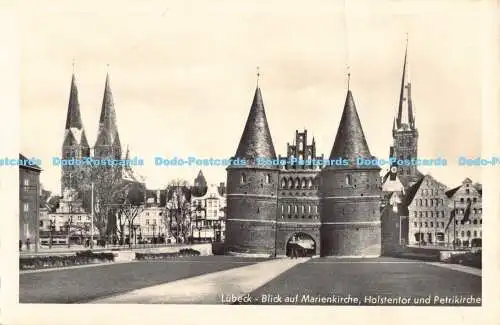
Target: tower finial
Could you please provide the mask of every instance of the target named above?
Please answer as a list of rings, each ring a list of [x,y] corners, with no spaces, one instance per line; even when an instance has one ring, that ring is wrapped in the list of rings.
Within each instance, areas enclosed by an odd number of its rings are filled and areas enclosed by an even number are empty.
[[[73,57],[72,61],[72,65],[73,75],[75,72],[75,67],[76,61],[74,57]]]
[[[260,68],[261,67],[257,66],[257,75],[256,73],[257,79],[257,87],[259,86],[260,74]]]
[[[351,66],[347,65],[347,89],[349,92],[350,88],[350,75],[351,77],[350,71],[350,67]]]

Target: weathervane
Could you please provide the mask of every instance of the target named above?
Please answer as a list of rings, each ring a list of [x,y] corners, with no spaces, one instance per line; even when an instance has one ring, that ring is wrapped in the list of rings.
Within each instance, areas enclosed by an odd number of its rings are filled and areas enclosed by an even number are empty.
[[[347,69],[347,86],[349,92],[350,89],[350,75],[351,77],[350,71],[350,67],[348,64]]]
[[[258,85],[260,77],[260,68],[261,67],[257,66],[257,75],[256,73],[257,79],[257,88],[258,86]]]

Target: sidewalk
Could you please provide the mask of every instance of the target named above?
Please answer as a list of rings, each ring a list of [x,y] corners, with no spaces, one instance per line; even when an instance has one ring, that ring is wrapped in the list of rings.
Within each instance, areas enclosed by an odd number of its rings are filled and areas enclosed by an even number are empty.
[[[472,274],[477,276],[482,277],[482,271],[483,270],[472,267],[456,264],[451,264],[436,262],[429,262],[425,263],[433,266],[445,268],[465,273]]]

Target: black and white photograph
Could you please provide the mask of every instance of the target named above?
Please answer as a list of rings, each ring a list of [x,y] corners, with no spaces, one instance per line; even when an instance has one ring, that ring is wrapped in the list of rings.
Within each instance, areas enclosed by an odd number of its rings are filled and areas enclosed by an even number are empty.
[[[19,179],[18,248],[19,266],[19,304],[154,305],[247,305],[349,307],[483,307],[482,279],[483,221],[498,218],[498,212],[484,208],[483,193],[484,169],[500,165],[500,155],[484,155],[484,36],[485,1],[340,0],[284,1],[215,0],[77,1],[31,1],[20,11],[20,96],[18,156],[4,158],[2,165],[18,165]]]

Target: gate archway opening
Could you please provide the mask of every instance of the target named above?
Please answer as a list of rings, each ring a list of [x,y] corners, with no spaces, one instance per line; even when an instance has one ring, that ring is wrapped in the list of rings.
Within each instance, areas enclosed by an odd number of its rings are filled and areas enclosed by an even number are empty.
[[[316,243],[312,236],[302,232],[297,232],[292,235],[287,242],[286,247],[286,256],[291,257],[311,257],[315,255],[316,249]]]

